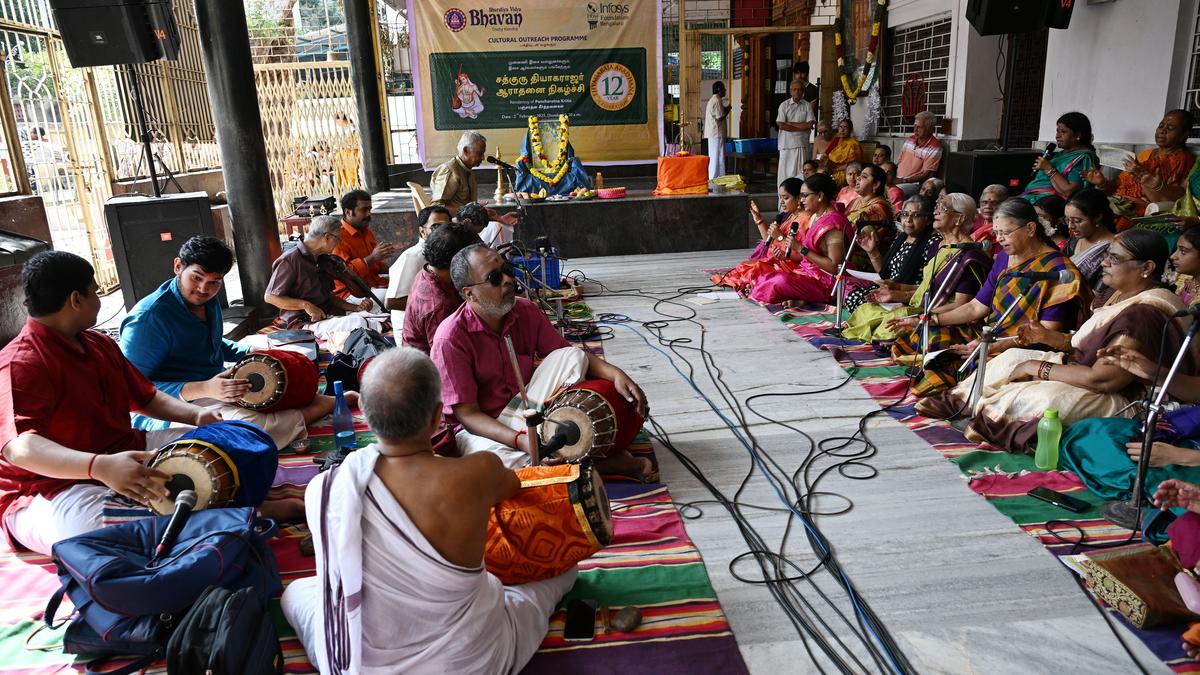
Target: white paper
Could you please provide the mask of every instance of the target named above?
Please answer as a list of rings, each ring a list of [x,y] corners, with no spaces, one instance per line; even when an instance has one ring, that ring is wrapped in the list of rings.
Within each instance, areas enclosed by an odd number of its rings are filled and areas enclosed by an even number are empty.
[[[948,350],[944,349],[928,353],[924,359],[923,363],[923,367],[928,366],[929,363],[935,359],[940,355]]]
[[[710,292],[700,293],[696,294],[698,297],[713,300],[726,300],[737,299],[741,296],[735,291],[712,291]]]
[[[882,308],[888,311],[892,311],[904,305],[904,303],[896,302],[892,302],[888,303],[879,303]]]
[[[697,295],[693,295],[686,298],[685,300],[694,304],[703,306],[701,305],[713,304],[717,302],[716,300],[703,297]]]
[[[1112,146],[1107,146],[1101,145],[1098,149],[1100,164],[1103,166],[1124,170],[1124,159],[1136,160],[1134,153],[1124,149]]]
[[[1074,555],[1066,555],[1058,556],[1060,562],[1083,578],[1087,577],[1088,573],[1081,563],[1081,561],[1086,560],[1087,556],[1083,554],[1078,554]]]
[[[846,269],[848,273],[856,278],[872,282],[873,283],[878,283],[882,280],[879,274]]]

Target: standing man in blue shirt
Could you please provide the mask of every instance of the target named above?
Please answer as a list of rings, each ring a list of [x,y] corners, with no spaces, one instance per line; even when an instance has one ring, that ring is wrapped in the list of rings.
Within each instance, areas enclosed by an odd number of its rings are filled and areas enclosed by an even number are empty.
[[[252,352],[250,347],[224,338],[222,315],[218,294],[233,263],[233,253],[221,240],[210,236],[195,236],[184,243],[174,263],[175,275],[138,303],[121,324],[120,344],[125,356],[163,393],[204,406],[219,405],[224,418],[244,420],[262,427],[281,448],[306,435],[306,424],[329,414],[333,410],[334,398],[318,394],[304,408],[263,413],[234,405],[250,388],[249,380],[232,378],[230,365]],[[157,429],[161,421],[136,415],[133,426],[147,430]],[[352,406],[356,404],[356,396],[347,396]]]

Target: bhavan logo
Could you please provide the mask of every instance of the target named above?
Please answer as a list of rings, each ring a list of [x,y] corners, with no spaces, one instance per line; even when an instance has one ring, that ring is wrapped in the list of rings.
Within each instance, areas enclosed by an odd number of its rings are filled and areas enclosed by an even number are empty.
[[[465,13],[461,10],[457,8],[451,8],[444,13],[444,21],[447,27],[453,32],[458,32],[464,29],[467,24],[467,19]]]

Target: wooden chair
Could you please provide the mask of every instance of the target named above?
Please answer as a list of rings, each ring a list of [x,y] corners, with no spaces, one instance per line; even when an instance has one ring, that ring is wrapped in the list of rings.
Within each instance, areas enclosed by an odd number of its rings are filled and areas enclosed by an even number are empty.
[[[423,186],[417,183],[409,181],[407,185],[411,192],[411,196],[414,207],[414,211],[418,212],[425,208],[429,205],[429,199]]]

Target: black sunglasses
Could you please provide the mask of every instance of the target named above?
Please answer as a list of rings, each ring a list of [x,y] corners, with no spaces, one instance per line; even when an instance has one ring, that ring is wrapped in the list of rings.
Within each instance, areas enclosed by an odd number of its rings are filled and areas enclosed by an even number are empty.
[[[465,285],[463,288],[471,287],[487,283],[494,287],[501,286],[504,276],[515,278],[514,266],[511,263],[506,261],[498,268],[492,271],[481,281]]]

